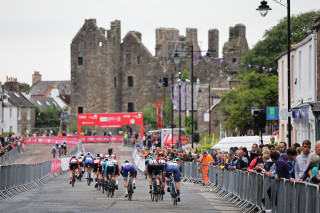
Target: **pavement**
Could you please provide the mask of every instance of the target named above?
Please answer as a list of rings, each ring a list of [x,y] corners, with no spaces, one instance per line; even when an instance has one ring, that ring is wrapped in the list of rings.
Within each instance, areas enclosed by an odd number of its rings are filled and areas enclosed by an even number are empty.
[[[174,206],[172,200],[168,194],[164,195],[164,201],[152,202],[150,196],[148,182],[141,173],[138,173],[136,184],[137,188],[133,194],[132,201],[128,201],[124,196],[124,190],[122,177],[119,177],[119,190],[116,191],[113,198],[108,198],[106,194],[96,190],[93,185],[88,186],[84,180],[81,182],[77,181],[73,189],[69,183],[69,173],[66,173],[50,180],[48,183],[34,189],[0,201],[0,206],[1,212],[65,212],[129,212],[138,211],[139,213],[164,212],[240,212],[238,208],[233,207],[228,201],[211,192],[203,186],[184,182],[181,185],[181,202]],[[85,144],[85,150],[94,153],[106,153],[108,148],[112,147],[116,153],[120,163],[127,159],[131,159],[132,148],[122,146],[122,144]]]

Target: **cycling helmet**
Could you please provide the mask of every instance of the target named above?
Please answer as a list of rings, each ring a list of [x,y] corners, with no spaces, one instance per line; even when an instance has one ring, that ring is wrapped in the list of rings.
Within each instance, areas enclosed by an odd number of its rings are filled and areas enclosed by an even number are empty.
[[[117,162],[114,158],[113,160],[113,163],[116,164],[117,164]]]
[[[129,161],[127,160],[125,160],[124,163],[129,163]]]
[[[164,157],[165,155],[166,154],[162,151],[161,150],[158,154],[159,157]]]
[[[53,146],[53,149],[55,149],[55,146]]]
[[[72,156],[72,158],[76,158],[76,156]]]
[[[110,157],[113,159],[115,159],[115,155],[113,153]]]
[[[113,148],[109,148],[108,151],[109,155],[112,155],[113,151]]]
[[[104,158],[104,161],[108,161],[108,158]]]
[[[104,154],[102,153],[100,153],[100,157],[104,157]]]
[[[96,154],[96,157],[100,157],[100,154]]]
[[[84,156],[83,152],[80,156]]]
[[[87,152],[87,155],[91,155],[91,153],[89,152]]]

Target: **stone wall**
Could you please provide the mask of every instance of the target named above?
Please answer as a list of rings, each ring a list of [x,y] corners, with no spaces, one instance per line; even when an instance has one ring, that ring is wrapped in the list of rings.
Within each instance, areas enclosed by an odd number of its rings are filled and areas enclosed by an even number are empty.
[[[28,121],[27,116],[27,110],[28,108],[22,108],[21,109],[21,118],[22,119],[18,120],[18,125],[21,125],[21,133],[25,133],[27,128],[27,125],[30,125],[30,132],[34,127],[35,129],[35,108],[30,108],[29,107],[30,111],[30,118]]]

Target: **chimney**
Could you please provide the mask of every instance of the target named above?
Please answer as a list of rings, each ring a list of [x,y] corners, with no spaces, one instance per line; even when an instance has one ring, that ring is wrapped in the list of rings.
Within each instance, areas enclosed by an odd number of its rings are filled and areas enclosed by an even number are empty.
[[[14,89],[15,91],[19,91],[19,84],[17,80],[17,78],[9,77],[6,78],[7,80],[5,84],[5,88],[8,89]]]
[[[219,57],[219,31],[216,29],[210,29],[208,32],[208,51],[211,55],[212,57],[217,58]]]
[[[39,71],[34,71],[34,74],[32,76],[32,85],[34,85],[38,82],[42,80],[42,76]]]

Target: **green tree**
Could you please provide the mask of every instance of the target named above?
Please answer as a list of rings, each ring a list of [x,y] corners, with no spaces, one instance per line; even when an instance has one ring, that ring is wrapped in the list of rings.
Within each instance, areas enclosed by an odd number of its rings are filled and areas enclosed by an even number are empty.
[[[226,114],[228,118],[224,128],[229,130],[233,135],[239,134],[245,134],[248,130],[253,128],[253,121],[251,111],[251,107],[254,105],[262,109],[266,109],[267,106],[278,106],[278,78],[277,76],[265,73],[253,73],[248,74],[239,76],[240,80],[240,87],[232,90],[224,95],[221,100],[222,104],[222,112]]]
[[[266,30],[263,36],[263,39],[256,43],[253,49],[248,51],[240,60],[242,63],[261,66],[268,67],[277,68],[278,64],[276,58],[276,56],[282,52],[286,51],[287,47],[287,17],[281,19],[278,24],[270,29]],[[291,44],[294,44],[312,32],[314,21],[316,18],[320,16],[320,10],[312,11],[292,16],[290,20],[291,22]],[[255,71],[262,72],[269,72],[269,70],[264,70],[260,67],[259,69],[248,68],[248,66],[241,66],[239,72],[242,73]],[[274,69],[270,72],[277,75],[276,69]]]
[[[44,110],[41,112],[36,106],[36,127],[59,127],[60,125],[60,110],[55,106],[52,106],[48,107]]]
[[[26,92],[30,90],[30,85],[27,83],[19,83],[19,91],[22,92]]]

